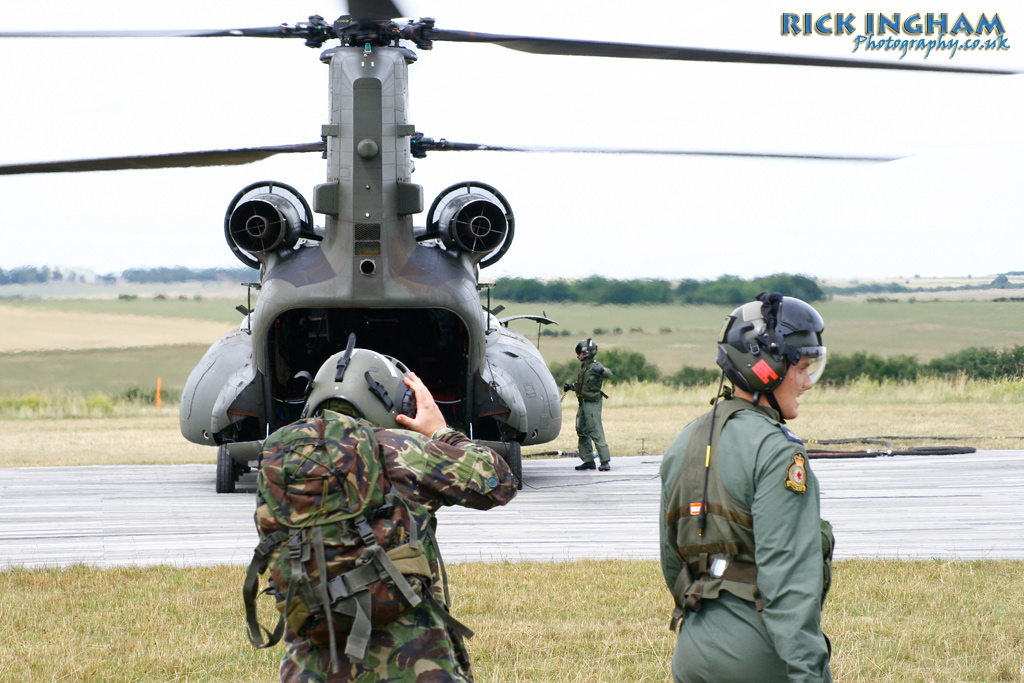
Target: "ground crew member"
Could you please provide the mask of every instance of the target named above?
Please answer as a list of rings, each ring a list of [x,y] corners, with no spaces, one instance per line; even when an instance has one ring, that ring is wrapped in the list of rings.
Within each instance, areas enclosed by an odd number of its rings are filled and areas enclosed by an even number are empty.
[[[340,383],[334,382],[341,354],[330,357],[317,374],[306,405],[306,414],[348,420],[350,415],[382,428],[374,431],[393,490],[411,505],[411,515],[427,515],[430,526],[436,525],[432,515],[442,506],[455,505],[485,510],[509,502],[516,493],[516,481],[502,458],[490,449],[477,445],[462,433],[446,426],[445,419],[424,383],[395,360],[371,351],[355,349],[347,363],[352,364]],[[443,619],[437,609],[425,601],[393,621],[372,629],[364,664],[342,659],[339,672],[332,672],[330,648],[316,646],[310,639],[298,636],[288,627],[285,632],[286,651],[279,670],[281,683],[427,683],[472,683],[468,654],[460,634]],[[445,603],[447,588],[442,581],[435,547],[426,543],[432,576],[431,592],[435,603]],[[363,355],[370,359],[369,371],[365,372]]]
[[[577,343],[575,350],[581,364],[576,383],[563,385],[563,391],[575,391],[579,404],[576,420],[579,454],[583,462],[574,469],[579,470],[595,470],[595,457],[600,459],[599,471],[609,471],[611,455],[605,437],[601,417],[604,394],[601,389],[604,380],[612,377],[612,372],[595,360],[598,346],[592,339],[588,338]]]
[[[815,384],[824,369],[823,322],[818,313],[802,300],[764,293],[730,313],[719,340],[717,361],[734,387],[721,392],[713,410],[688,425],[666,451],[661,469],[662,484],[660,524],[661,561],[665,579],[676,603],[671,626],[680,628],[671,668],[676,683],[785,682],[831,682],[830,646],[820,627],[821,607],[830,582],[831,527],[819,518],[819,489],[802,442],[782,424],[798,416],[800,395]]]

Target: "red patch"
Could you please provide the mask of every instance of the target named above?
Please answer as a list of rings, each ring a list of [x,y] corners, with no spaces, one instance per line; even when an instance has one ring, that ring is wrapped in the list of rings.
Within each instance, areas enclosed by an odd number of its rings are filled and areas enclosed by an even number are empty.
[[[773,380],[778,379],[778,375],[764,359],[762,359],[752,367],[752,369],[761,381],[766,384]]]

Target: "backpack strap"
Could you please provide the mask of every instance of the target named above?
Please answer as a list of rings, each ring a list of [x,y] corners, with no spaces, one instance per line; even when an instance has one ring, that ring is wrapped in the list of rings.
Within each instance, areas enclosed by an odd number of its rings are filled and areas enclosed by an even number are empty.
[[[319,596],[323,605],[330,605],[330,600],[328,592],[327,565],[323,539],[322,526],[315,526],[312,531],[313,550],[317,564],[319,579],[318,586]],[[328,629],[332,673],[338,673],[340,669],[337,653],[337,645],[334,630],[332,609],[324,609]],[[290,587],[295,584],[290,583]]]
[[[280,615],[273,634],[258,623],[255,604],[257,596],[265,591],[257,592],[260,575],[265,572],[269,555],[275,547],[287,538],[287,534],[280,529],[263,538],[254,551],[253,558],[248,566],[242,592],[246,616],[246,630],[248,639],[253,646],[261,649],[271,647],[281,640],[284,630],[284,614]]]
[[[363,558],[365,563],[326,582],[326,572],[321,573],[321,597],[323,604],[332,606],[327,611],[332,651],[332,667],[337,657],[334,641],[332,613],[336,612],[352,617],[353,621],[346,643],[345,654],[354,661],[364,664],[372,629],[371,613],[372,603],[369,587],[381,579],[393,584],[408,604],[415,609],[423,600],[396,565],[394,561],[377,541],[372,528],[365,517],[361,515],[352,520],[367,550]],[[327,566],[322,563],[318,554],[318,566]]]
[[[451,603],[445,566],[441,554],[440,548],[432,525],[429,522],[426,526],[426,532],[435,549],[436,558],[441,576],[444,598],[444,605],[439,604],[433,596],[431,591],[427,589],[425,597],[448,627],[462,637],[468,639],[474,636],[473,631],[454,618],[449,611]]]

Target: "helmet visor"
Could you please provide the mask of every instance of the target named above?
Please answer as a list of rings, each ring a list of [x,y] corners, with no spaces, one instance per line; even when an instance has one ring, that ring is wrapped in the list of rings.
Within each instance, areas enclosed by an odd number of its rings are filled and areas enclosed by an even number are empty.
[[[822,375],[826,367],[827,357],[826,347],[822,346],[802,346],[798,348],[801,354],[801,359],[806,358],[810,361],[807,370],[809,377],[813,384],[816,384]]]

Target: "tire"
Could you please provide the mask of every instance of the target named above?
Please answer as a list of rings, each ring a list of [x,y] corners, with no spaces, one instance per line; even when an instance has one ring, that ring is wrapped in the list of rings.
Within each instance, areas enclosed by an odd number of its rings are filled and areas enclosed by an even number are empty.
[[[232,457],[228,454],[226,446],[222,444],[218,448],[216,472],[216,484],[215,488],[217,493],[234,493],[237,479],[239,475],[238,467]]]
[[[508,444],[507,453],[506,451],[505,460],[512,472],[516,480],[517,490],[523,490],[522,467],[522,456],[521,445],[518,441],[513,441]]]

